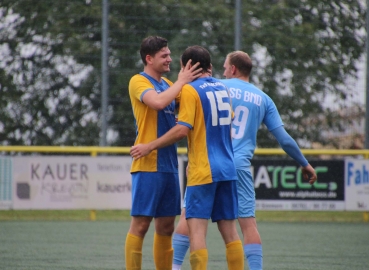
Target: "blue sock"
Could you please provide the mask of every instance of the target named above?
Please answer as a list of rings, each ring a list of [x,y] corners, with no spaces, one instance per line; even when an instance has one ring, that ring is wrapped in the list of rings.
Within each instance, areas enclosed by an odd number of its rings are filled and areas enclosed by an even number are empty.
[[[262,270],[263,261],[262,260],[263,257],[262,252],[262,245],[260,244],[247,244],[245,245],[244,246],[244,252],[248,262],[249,268],[251,270]]]
[[[174,233],[172,241],[172,245],[174,250],[173,263],[174,264],[178,265],[182,265],[187,251],[190,245],[189,241],[189,237],[185,235]]]

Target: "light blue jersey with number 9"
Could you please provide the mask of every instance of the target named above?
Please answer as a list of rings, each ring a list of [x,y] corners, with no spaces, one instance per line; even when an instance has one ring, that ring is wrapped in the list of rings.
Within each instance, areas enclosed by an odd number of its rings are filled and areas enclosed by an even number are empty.
[[[250,162],[253,156],[256,145],[257,133],[261,123],[264,123],[270,132],[271,131],[283,125],[280,115],[274,103],[270,97],[262,91],[252,84],[236,78],[221,80],[228,88],[232,102],[232,106],[234,113],[234,118],[232,122],[232,143],[234,152],[235,164],[237,169],[244,169],[250,166]]]

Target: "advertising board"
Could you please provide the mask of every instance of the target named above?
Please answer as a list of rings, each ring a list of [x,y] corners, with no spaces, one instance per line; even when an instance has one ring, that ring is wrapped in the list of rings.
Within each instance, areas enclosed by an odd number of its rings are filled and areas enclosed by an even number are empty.
[[[310,164],[315,168],[318,179],[312,186],[302,176],[300,168],[296,162],[289,160],[263,160],[252,160],[252,171],[256,195],[256,209],[261,210],[345,210],[344,183],[344,160],[327,160],[311,161]]]
[[[131,157],[100,157],[78,156],[36,156],[28,157],[13,157],[13,205],[14,209],[131,209],[131,180],[130,172]]]
[[[346,210],[361,211],[369,211],[369,160],[351,159],[345,159],[345,188],[346,206]]]

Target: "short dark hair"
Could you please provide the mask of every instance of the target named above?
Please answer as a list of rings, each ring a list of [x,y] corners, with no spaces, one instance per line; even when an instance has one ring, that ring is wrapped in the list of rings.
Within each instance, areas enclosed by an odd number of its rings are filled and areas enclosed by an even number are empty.
[[[183,53],[181,57],[182,64],[185,66],[190,59],[192,60],[191,64],[193,65],[199,62],[199,67],[201,67],[203,71],[204,72],[208,72],[209,69],[211,69],[211,58],[210,54],[208,50],[201,46],[195,45],[196,46],[191,46],[186,49]]]
[[[252,61],[249,55],[246,53],[242,51],[233,51],[227,55],[228,60],[230,65],[234,65],[239,71],[242,75],[249,77],[250,76],[253,65],[252,66]]]
[[[168,46],[168,42],[165,38],[158,36],[149,36],[144,39],[141,44],[140,51],[141,58],[145,66],[147,65],[146,58],[147,55],[153,56],[163,48]]]

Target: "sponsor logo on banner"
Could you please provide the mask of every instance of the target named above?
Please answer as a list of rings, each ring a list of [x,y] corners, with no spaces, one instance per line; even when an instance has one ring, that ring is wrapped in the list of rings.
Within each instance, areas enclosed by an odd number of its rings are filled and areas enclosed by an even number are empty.
[[[49,197],[51,201],[70,201],[74,199],[87,199],[89,187],[90,171],[89,165],[80,161],[68,161],[68,159],[56,158],[58,159],[47,159],[35,161],[30,161],[29,165],[30,167],[30,179],[31,185],[36,186],[34,183],[39,183],[37,185],[40,189],[40,194]],[[26,183],[17,182],[17,188],[16,186],[18,199],[30,199],[30,186]]]
[[[346,210],[350,210],[367,211],[369,210],[369,160],[347,159],[345,161],[345,188],[346,206]]]
[[[98,181],[97,184],[96,188],[98,193],[131,193],[131,181],[126,181],[123,183],[108,183],[105,181]],[[99,163],[97,164],[99,171],[109,173],[120,173],[122,172],[129,173],[130,169],[130,163],[121,164],[103,163]]]
[[[257,203],[256,204],[257,209],[276,210],[344,210],[344,161],[311,161],[310,163],[315,169],[319,179],[311,186],[303,177],[299,166],[294,161],[286,160],[253,160],[251,169],[253,176]]]
[[[14,185],[14,209],[130,209],[131,205],[131,177],[130,173],[131,157],[74,157],[65,156],[60,157],[53,156],[51,157],[13,157],[14,167],[13,169],[14,175],[13,187]]]

